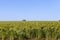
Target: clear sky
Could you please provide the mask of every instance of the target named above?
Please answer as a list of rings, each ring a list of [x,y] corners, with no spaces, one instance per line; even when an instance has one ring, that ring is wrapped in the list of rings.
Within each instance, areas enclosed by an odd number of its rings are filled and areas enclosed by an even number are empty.
[[[7,21],[12,20],[24,20],[22,19],[31,20],[59,20],[60,18],[60,0],[0,0],[0,20],[2,21],[9,20]]]

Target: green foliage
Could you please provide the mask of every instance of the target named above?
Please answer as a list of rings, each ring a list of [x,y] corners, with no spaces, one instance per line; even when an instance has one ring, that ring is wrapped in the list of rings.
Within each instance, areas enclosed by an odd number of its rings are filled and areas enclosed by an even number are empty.
[[[36,22],[30,21],[32,22],[23,21],[21,22],[0,22],[0,40],[36,40],[34,39],[39,40],[56,40],[60,39],[60,22],[59,21],[57,22],[52,22],[54,21],[50,22],[41,22],[37,21],[39,22],[34,21]]]

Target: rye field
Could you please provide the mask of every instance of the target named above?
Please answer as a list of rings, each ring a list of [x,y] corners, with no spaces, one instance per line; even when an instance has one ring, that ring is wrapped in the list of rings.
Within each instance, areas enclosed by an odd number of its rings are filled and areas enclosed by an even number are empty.
[[[0,40],[60,40],[60,21],[14,21],[16,22],[10,21],[11,22],[6,21],[4,22],[0,22]]]

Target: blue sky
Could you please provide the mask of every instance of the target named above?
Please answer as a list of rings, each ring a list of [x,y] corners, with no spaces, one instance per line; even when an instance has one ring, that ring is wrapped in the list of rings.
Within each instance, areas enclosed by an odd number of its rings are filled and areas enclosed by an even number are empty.
[[[0,0],[0,21],[7,21],[14,20],[12,21],[17,20],[24,20],[22,19],[31,20],[59,20],[60,18],[60,0]]]

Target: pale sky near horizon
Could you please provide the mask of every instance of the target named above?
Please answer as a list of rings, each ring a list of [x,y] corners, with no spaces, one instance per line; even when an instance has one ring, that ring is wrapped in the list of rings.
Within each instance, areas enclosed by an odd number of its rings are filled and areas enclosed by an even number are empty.
[[[60,18],[60,0],[0,0],[0,21],[3,21],[8,20],[6,21],[13,20],[11,21],[18,20],[24,20],[22,19],[31,20],[59,20]]]

